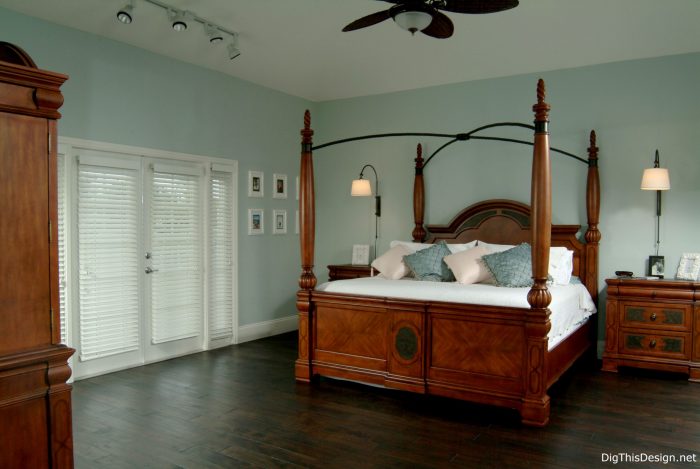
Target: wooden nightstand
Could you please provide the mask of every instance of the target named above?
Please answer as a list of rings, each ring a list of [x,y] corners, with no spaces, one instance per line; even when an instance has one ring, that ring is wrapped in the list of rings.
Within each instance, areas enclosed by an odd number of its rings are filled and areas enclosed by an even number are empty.
[[[607,279],[608,293],[606,307],[606,343],[603,358],[603,371],[617,371],[618,366],[630,366],[685,373],[689,375],[689,380],[700,382],[700,282],[667,280],[623,279]]]
[[[340,265],[328,265],[329,275],[329,280],[331,281],[345,279],[349,279],[361,277],[367,277],[371,276],[371,269],[370,265],[362,265],[342,264]]]

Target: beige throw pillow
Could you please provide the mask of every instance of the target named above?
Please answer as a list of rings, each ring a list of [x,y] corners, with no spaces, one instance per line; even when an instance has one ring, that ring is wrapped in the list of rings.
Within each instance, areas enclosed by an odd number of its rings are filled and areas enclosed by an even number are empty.
[[[402,261],[404,256],[412,254],[412,251],[404,245],[396,245],[390,249],[381,256],[375,259],[371,264],[371,266],[382,274],[385,278],[395,280],[400,279],[408,275],[410,271],[406,264]]]
[[[455,276],[458,283],[467,285],[477,283],[489,283],[492,277],[492,275],[483,263],[479,261],[483,255],[490,254],[489,250],[482,246],[478,246],[471,249],[446,256],[444,260]]]

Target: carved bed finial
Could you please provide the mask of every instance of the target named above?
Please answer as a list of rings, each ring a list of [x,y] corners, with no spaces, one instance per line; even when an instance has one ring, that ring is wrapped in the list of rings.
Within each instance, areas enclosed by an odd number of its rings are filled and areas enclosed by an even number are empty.
[[[548,114],[551,107],[544,101],[546,93],[545,84],[544,79],[539,79],[537,86],[537,104],[533,105],[533,110],[535,113],[535,121],[543,122],[548,120]]]
[[[546,90],[544,80],[540,78],[538,81],[537,86],[537,96],[538,104],[540,103],[544,103],[545,96],[546,94]]]
[[[416,150],[415,169],[413,201],[414,211],[414,228],[412,232],[412,237],[415,242],[422,242],[425,240],[427,233],[423,225],[424,219],[424,207],[425,203],[423,173],[424,160],[422,156],[422,146],[419,142]]]
[[[591,160],[598,160],[598,152],[599,148],[596,146],[597,138],[595,130],[591,130],[589,140],[589,146],[588,150],[589,158],[589,165]]]
[[[304,114],[304,127],[301,131],[302,139],[302,144],[308,144],[312,143],[312,138],[314,131],[310,127],[311,119],[310,115],[310,111],[307,109]]]

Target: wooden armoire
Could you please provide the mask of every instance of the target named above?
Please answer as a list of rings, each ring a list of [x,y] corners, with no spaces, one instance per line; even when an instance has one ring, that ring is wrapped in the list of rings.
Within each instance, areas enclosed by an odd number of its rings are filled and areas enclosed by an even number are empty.
[[[71,374],[67,361],[74,351],[60,343],[59,297],[57,229],[57,121],[63,100],[60,87],[66,79],[65,75],[39,70],[23,49],[0,41],[0,432],[0,468],[61,468],[73,466],[71,386],[66,383]]]

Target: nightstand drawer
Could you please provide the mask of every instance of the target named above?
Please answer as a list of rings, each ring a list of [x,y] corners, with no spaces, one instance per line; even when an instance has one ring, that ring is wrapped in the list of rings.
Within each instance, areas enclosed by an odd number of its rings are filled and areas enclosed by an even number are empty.
[[[652,328],[656,330],[669,331],[690,331],[692,318],[692,305],[656,302],[655,303],[626,301],[620,302],[620,322],[622,327],[647,328]]]
[[[670,335],[647,330],[620,330],[619,354],[630,354],[640,356],[664,357],[665,358],[690,360],[690,355],[691,335],[687,334]]]

